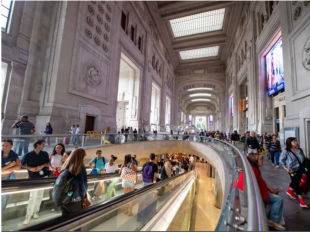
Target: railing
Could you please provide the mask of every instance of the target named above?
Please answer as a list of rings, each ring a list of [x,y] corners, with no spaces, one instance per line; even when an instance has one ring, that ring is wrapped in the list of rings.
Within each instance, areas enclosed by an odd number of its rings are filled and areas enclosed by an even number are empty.
[[[145,141],[168,140],[183,140],[201,143],[210,147],[222,158],[228,167],[225,172],[228,177],[228,185],[223,196],[224,202],[216,230],[234,230],[263,231],[268,230],[266,214],[259,188],[253,171],[245,155],[241,153],[239,149],[226,142],[209,137],[191,136],[184,136],[180,134],[170,134],[108,134],[100,135],[100,139],[89,138],[87,134],[79,135],[39,135],[19,136],[3,135],[2,139],[13,139],[15,143],[13,148],[18,152],[22,151],[27,144],[39,138],[49,138],[50,145],[46,145],[46,149],[51,151],[56,144],[61,141],[66,143],[71,142],[71,144],[66,145],[66,149],[74,148],[76,146],[87,148],[106,146],[111,146],[117,144],[141,142]],[[239,180],[239,176],[242,171],[244,175],[244,186],[243,191],[236,187]]]

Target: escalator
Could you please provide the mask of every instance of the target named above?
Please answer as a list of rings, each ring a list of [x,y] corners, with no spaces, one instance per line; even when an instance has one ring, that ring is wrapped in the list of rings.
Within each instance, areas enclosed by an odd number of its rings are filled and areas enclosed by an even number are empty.
[[[8,203],[2,214],[2,230],[11,231],[20,230],[24,228],[44,222],[61,216],[61,210],[55,206],[51,199],[51,191],[55,182],[56,178],[42,178],[38,179],[30,179],[8,180],[2,180],[2,203],[4,198],[8,198]],[[97,175],[88,175],[88,192],[92,198],[92,204],[97,205],[114,198],[123,194],[123,190],[121,186],[121,179],[119,174],[101,174]],[[23,225],[29,200],[30,192],[41,190],[44,191],[43,199],[41,205],[38,219],[31,219],[28,225]],[[94,192],[95,186],[101,181],[108,182],[111,189],[108,188],[110,194],[105,194],[94,198]],[[135,187],[138,189],[142,187],[141,175],[138,171],[138,183]]]
[[[174,209],[178,209],[175,205],[179,205],[179,202],[175,200],[190,188],[195,181],[196,177],[195,170],[176,176],[146,187],[137,189],[135,191],[125,194],[119,195],[110,200],[99,202],[87,208],[65,216],[55,215],[44,222],[18,229],[25,231],[50,231],[54,230],[59,231],[108,231],[117,230],[121,231],[138,230],[148,230],[157,225],[153,218],[163,219],[164,216],[169,219],[170,214],[176,213],[169,207],[174,206]],[[125,211],[130,203],[132,206],[132,211],[133,215],[129,216]],[[168,216],[166,215],[168,211]]]

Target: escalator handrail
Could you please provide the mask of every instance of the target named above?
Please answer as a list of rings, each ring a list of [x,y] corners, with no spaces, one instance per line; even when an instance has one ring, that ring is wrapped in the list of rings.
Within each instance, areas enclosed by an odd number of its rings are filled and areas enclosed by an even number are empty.
[[[46,178],[33,178],[29,179],[7,180],[2,180],[2,186],[1,191],[2,193],[6,193],[15,192],[13,193],[27,191],[32,189],[36,189],[41,188],[39,189],[49,188],[53,186],[57,178],[58,177],[50,177]],[[88,184],[90,182],[103,181],[114,178],[120,178],[120,174],[116,173],[104,173],[106,174],[87,175],[87,180]],[[141,174],[141,171],[136,172]]]
[[[126,204],[140,197],[145,194],[149,193],[155,190],[160,188],[170,182],[187,174],[194,172],[196,170],[191,170],[191,171],[175,176],[148,186],[135,190],[132,192],[118,196],[108,201],[103,202],[78,211],[65,216],[61,216],[45,222],[32,226],[23,229],[20,231],[46,231],[59,230],[60,227],[68,226],[68,225],[78,221],[80,223],[82,219],[94,214],[100,211],[100,215],[103,215],[114,209]]]

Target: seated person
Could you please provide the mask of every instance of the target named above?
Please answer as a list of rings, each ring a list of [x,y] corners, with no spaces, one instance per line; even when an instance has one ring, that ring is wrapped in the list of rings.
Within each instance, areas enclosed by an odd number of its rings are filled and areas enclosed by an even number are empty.
[[[92,159],[89,163],[89,167],[92,167],[97,169],[97,173],[100,174],[106,173],[105,172],[105,165],[107,162],[107,160],[103,157],[102,156],[102,152],[101,150],[97,150],[96,155],[96,157]]]
[[[260,189],[261,195],[265,204],[270,204],[271,207],[268,216],[269,220],[268,221],[268,225],[273,228],[280,231],[286,230],[286,228],[279,224],[281,220],[283,213],[283,201],[282,197],[278,195],[278,189],[268,187],[264,179],[262,178],[261,173],[259,169],[263,164],[264,159],[263,158],[260,154],[256,153],[249,153],[247,158],[248,158],[250,165],[251,163],[252,168],[257,180],[258,185]],[[243,172],[240,174],[237,186],[242,192],[243,190],[243,186],[244,176]]]

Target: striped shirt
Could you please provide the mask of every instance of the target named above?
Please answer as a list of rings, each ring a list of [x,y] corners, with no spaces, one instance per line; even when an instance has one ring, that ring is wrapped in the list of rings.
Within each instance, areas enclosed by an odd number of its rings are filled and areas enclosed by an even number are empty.
[[[32,130],[35,128],[34,124],[28,121],[24,121],[26,122],[21,122],[17,124],[16,123],[16,127],[20,129],[19,132],[20,135],[28,135],[32,134]]]
[[[273,151],[281,151],[281,148],[280,141],[278,140],[275,142],[272,140],[271,139],[268,145],[268,149],[272,150]]]

